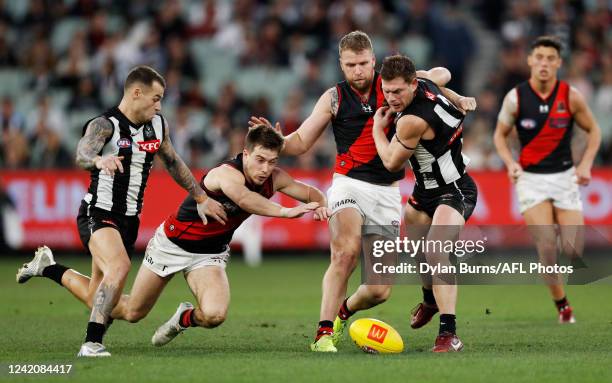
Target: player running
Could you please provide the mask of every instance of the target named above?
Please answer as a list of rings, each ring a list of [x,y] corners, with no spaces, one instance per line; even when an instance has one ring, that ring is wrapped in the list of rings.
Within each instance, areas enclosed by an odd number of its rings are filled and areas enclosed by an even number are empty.
[[[204,225],[198,213],[196,202],[191,195],[187,196],[176,213],[169,216],[158,228],[149,243],[130,295],[123,295],[111,314],[112,318],[136,322],[145,317],[153,307],[168,282],[175,274],[182,272],[198,303],[197,307],[188,302],[181,303],[173,316],[156,331],[152,338],[152,343],[157,346],[165,345],[180,333],[190,327],[215,328],[225,320],[230,298],[229,284],[225,271],[229,256],[229,244],[235,230],[252,214],[274,217],[297,218],[313,210],[316,220],[327,220],[329,215],[324,194],[318,189],[295,180],[287,173],[275,166],[284,140],[275,130],[265,126],[258,126],[248,132],[243,153],[211,169],[200,181],[200,186],[223,205],[227,213],[227,223],[214,222]],[[69,283],[64,285],[82,302],[91,305],[87,298],[89,278],[71,270],[73,274]],[[55,265],[51,251],[47,247],[37,250],[37,258],[42,260],[36,271],[28,276],[47,276],[49,268]],[[293,208],[284,207],[269,200],[276,191],[280,192],[305,203]],[[51,265],[45,268],[41,264]]]
[[[588,185],[591,178],[591,168],[601,140],[600,129],[582,94],[575,88],[557,78],[557,73],[562,64],[560,42],[553,36],[541,36],[532,43],[527,61],[531,71],[529,80],[518,85],[507,93],[499,113],[494,142],[499,155],[507,166],[509,179],[515,184],[519,203],[519,208],[534,239],[541,263],[547,265],[555,265],[557,258],[557,235],[554,224],[560,224],[561,251],[571,258],[581,257],[583,250],[582,226],[584,222],[578,185]],[[574,323],[575,319],[559,274],[549,274],[544,277],[558,311],[558,323]],[[572,162],[571,139],[574,122],[588,134],[586,150],[577,166]],[[515,126],[517,131],[521,149],[518,163],[514,160],[506,139]]]
[[[91,177],[89,189],[81,204],[77,218],[77,224],[82,243],[92,256],[92,282],[78,288],[84,290],[78,296],[92,308],[84,343],[77,356],[90,357],[111,355],[101,343],[109,321],[111,311],[119,299],[131,265],[130,257],[137,237],[144,193],[154,157],[158,154],[173,179],[188,192],[197,203],[197,214],[205,224],[207,215],[222,223],[227,219],[222,206],[208,196],[198,185],[191,172],[175,151],[170,140],[168,123],[160,113],[165,84],[163,77],[152,68],[145,66],[137,66],[130,71],[124,85],[124,93],[120,104],[100,116],[89,121],[83,129],[83,136],[78,144],[76,162],[82,168],[90,171]],[[42,275],[71,290],[74,278],[79,279],[81,275],[53,261],[51,252],[46,246],[37,251],[33,260],[18,270],[17,281],[22,284],[34,275]]]
[[[371,133],[375,111],[383,105],[384,99],[381,87],[381,77],[375,70],[375,58],[371,41],[367,34],[360,31],[354,31],[342,37],[339,43],[339,61],[345,80],[328,89],[319,99],[310,115],[295,132],[285,137],[285,145],[282,153],[286,155],[300,155],[309,150],[331,122],[337,149],[337,153],[332,184],[328,192],[329,206],[332,211],[332,216],[329,221],[331,260],[322,282],[322,298],[318,328],[310,350],[317,352],[336,352],[348,318],[353,311],[369,308],[384,302],[389,297],[391,285],[361,285],[353,295],[345,299],[348,281],[360,257],[363,225],[394,227],[398,230],[401,219],[401,199],[398,182],[405,176],[403,167],[390,171],[385,168],[377,152]],[[421,75],[433,78],[449,78],[449,72],[443,68],[435,68],[428,71],[418,71]],[[265,123],[272,126],[266,119],[252,117],[251,124]],[[392,129],[386,129],[385,134],[390,138],[394,133]],[[275,126],[280,132],[280,123]]]
[[[474,98],[462,97],[447,89],[443,93],[438,84],[426,78],[418,77],[413,62],[406,56],[396,55],[385,58],[381,69],[382,89],[388,106],[379,107],[374,117],[373,135],[377,151],[385,167],[390,171],[401,169],[408,160],[415,176],[416,183],[405,210],[405,221],[407,225],[417,225],[428,228],[425,239],[439,241],[455,240],[463,226],[473,212],[477,198],[477,187],[466,171],[467,159],[462,153],[462,139],[463,121],[466,111],[475,110],[476,104]],[[463,344],[456,334],[456,313],[457,287],[453,275],[434,275],[431,285],[423,286],[424,302],[419,304],[413,312],[411,327],[418,328],[428,323],[436,312],[440,312],[439,332],[432,351],[437,352],[461,351]],[[425,253],[427,263],[449,265],[449,253]],[[390,139],[384,130],[395,124],[395,135]]]

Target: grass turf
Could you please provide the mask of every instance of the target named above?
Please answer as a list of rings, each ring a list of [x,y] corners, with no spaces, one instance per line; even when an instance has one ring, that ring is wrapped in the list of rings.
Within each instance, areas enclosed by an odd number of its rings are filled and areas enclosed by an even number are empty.
[[[157,326],[167,320],[182,300],[195,301],[181,275],[177,275],[167,288],[149,316],[137,324],[116,321],[104,340],[113,357],[101,360],[83,360],[74,358],[83,338],[89,312],[66,291],[47,279],[35,278],[24,285],[16,285],[13,275],[23,259],[5,258],[0,260],[0,296],[2,312],[0,316],[0,380],[13,381],[31,378],[8,374],[8,363],[73,363],[73,373],[68,376],[45,376],[44,380],[64,380],[90,382],[127,381],[166,382],[170,381],[259,382],[290,381],[424,381],[567,382],[612,381],[612,344],[609,340],[612,329],[611,285],[605,284],[569,287],[568,294],[578,320],[578,324],[561,326],[556,323],[556,312],[544,286],[461,286],[458,307],[458,333],[465,344],[464,353],[435,355],[429,351],[437,332],[437,318],[422,330],[409,329],[409,310],[421,299],[419,286],[397,286],[389,302],[368,311],[358,313],[355,317],[374,317],[388,322],[400,332],[406,345],[404,353],[397,355],[368,355],[357,349],[347,336],[336,355],[316,354],[308,350],[318,319],[321,278],[327,265],[325,258],[287,257],[267,260],[261,268],[250,269],[239,261],[232,262],[227,269],[233,293],[227,322],[217,329],[190,329],[162,349],[151,346],[150,338]],[[87,273],[90,260],[55,256],[59,261]],[[129,284],[141,262],[136,257]],[[357,283],[357,273],[351,284],[351,292]]]

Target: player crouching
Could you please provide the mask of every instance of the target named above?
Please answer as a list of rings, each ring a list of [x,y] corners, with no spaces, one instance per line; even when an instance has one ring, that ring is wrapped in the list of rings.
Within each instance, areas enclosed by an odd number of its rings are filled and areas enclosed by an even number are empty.
[[[228,218],[227,224],[211,223],[203,225],[196,211],[196,205],[191,197],[187,197],[176,214],[170,216],[159,228],[149,243],[143,265],[155,274],[158,286],[162,287],[173,274],[183,271],[190,287],[199,303],[199,308],[187,302],[180,304],[175,314],[154,333],[152,343],[157,346],[165,345],[185,329],[197,326],[211,328],[218,326],[225,320],[230,294],[225,268],[229,255],[229,243],[233,233],[250,214],[276,217],[297,218],[310,211],[314,211],[315,220],[328,219],[325,195],[315,188],[297,181],[276,166],[283,143],[283,138],[271,128],[259,126],[250,130],[246,139],[246,148],[242,154],[211,170],[202,180],[201,186],[209,195],[213,195],[225,208]],[[269,200],[276,190],[307,204],[292,208],[283,207]]]
[[[198,303],[197,307],[188,302],[181,303],[176,312],[169,320],[157,329],[151,341],[156,346],[165,345],[185,329],[196,326],[212,328],[224,323],[229,303],[230,291],[225,269],[229,256],[229,244],[236,229],[252,214],[275,217],[297,218],[313,210],[316,220],[327,220],[329,216],[325,195],[318,189],[295,180],[287,173],[276,166],[284,140],[275,130],[262,125],[251,129],[247,134],[243,153],[211,169],[200,181],[201,187],[223,205],[228,219],[225,224],[211,220],[205,225],[198,214],[198,206],[191,196],[187,196],[176,213],[172,215],[159,226],[149,243],[130,295],[123,295],[111,313],[111,318],[135,322],[142,319],[150,312],[169,280],[177,273],[182,271]],[[46,246],[38,250],[34,260],[18,271],[28,270],[27,279],[34,276],[48,276],[45,267],[55,264],[52,253]],[[87,305],[91,305],[91,301],[87,299],[87,287],[91,279],[79,273],[72,273],[69,283],[62,283],[70,292]],[[269,200],[277,190],[305,204],[292,208],[284,207]]]

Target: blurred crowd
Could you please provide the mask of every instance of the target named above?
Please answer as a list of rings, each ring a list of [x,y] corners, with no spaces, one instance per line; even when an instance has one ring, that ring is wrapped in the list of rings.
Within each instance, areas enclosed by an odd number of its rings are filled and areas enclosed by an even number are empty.
[[[342,78],[338,66],[337,42],[342,35],[359,28],[371,35],[379,64],[385,55],[398,52],[411,56],[420,69],[441,65],[450,69],[454,77],[449,87],[478,99],[478,111],[468,117],[465,127],[465,150],[475,169],[499,169],[502,165],[492,146],[492,134],[503,94],[530,75],[525,61],[529,41],[543,33],[559,35],[566,45],[562,77],[582,91],[601,125],[604,141],[596,164],[612,164],[612,4],[605,0],[526,0],[512,1],[488,0],[456,1],[345,0],[331,1],[266,0],[130,0],[0,0],[0,168],[74,168],[73,154],[85,122],[120,101],[122,82],[131,66],[145,63],[157,69],[168,81],[162,108],[171,125],[171,135],[175,148],[191,167],[209,167],[241,150],[249,116],[254,115],[281,122],[285,135],[295,130],[307,116],[319,95]],[[286,164],[307,169],[326,168],[333,164],[335,151],[330,128],[309,153],[298,158],[283,160]],[[490,42],[483,48],[483,35]]]

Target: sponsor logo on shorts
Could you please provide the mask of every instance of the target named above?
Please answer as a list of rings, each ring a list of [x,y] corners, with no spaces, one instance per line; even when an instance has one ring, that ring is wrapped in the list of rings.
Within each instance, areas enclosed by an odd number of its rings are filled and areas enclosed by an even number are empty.
[[[367,338],[372,340],[381,344],[385,342],[384,341],[388,332],[388,330],[382,327],[375,324],[373,324],[370,329],[368,333]]]
[[[156,264],[153,259],[150,255],[145,255],[145,261],[151,265],[152,266],[163,271],[169,266],[165,265]]]
[[[175,227],[173,224],[170,224],[168,228],[169,228],[169,231],[174,231]]]
[[[131,146],[132,145],[132,141],[128,138],[123,137],[125,138],[120,138],[117,142],[117,146],[120,148],[127,148]]]
[[[335,209],[341,206],[341,205],[350,204],[357,204],[355,200],[350,198],[346,198],[348,199],[343,199],[338,201],[333,205],[332,209]]]
[[[399,227],[400,222],[397,220],[393,220],[391,223],[391,225],[395,227]]]

